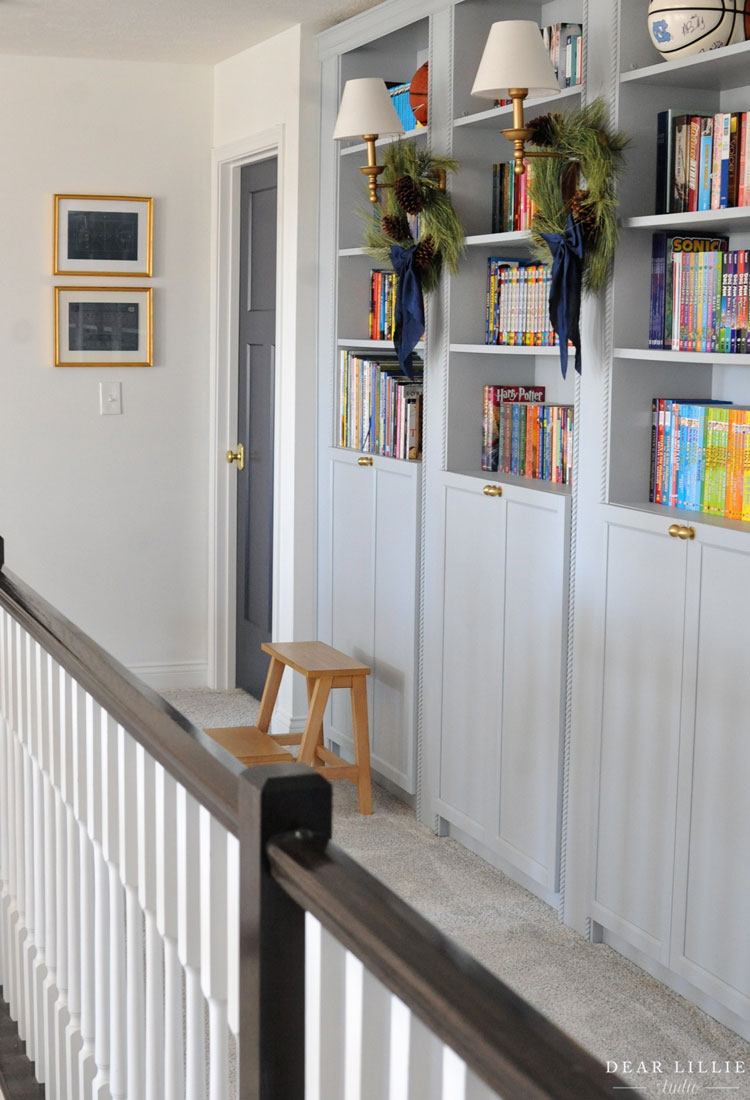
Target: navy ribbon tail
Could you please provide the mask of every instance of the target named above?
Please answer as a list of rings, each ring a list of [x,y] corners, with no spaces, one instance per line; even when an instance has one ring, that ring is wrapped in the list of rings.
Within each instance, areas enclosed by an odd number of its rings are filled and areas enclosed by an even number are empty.
[[[395,311],[394,344],[402,371],[409,377],[413,377],[411,358],[415,346],[423,337],[425,325],[424,304],[421,283],[418,271],[414,265],[415,248],[404,249],[397,245],[391,245],[390,250],[391,261],[397,276]]]
[[[569,214],[566,230],[561,234],[540,234],[549,246],[553,257],[549,303],[550,320],[559,340],[560,359],[563,378],[566,377],[568,362],[568,340],[572,341],[575,349],[575,370],[581,374],[580,310],[581,306],[583,245],[580,225]]]

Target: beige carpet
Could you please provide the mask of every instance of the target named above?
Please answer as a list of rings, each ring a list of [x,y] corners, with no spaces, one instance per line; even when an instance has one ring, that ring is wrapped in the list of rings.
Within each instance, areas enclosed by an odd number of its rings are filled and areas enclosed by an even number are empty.
[[[334,840],[347,852],[601,1060],[643,1062],[662,1062],[662,1075],[625,1077],[645,1094],[668,1094],[687,1079],[697,1092],[719,1091],[738,1100],[750,1100],[750,1045],[606,946],[591,944],[559,922],[556,914],[544,903],[449,838],[439,838],[419,823],[411,810],[377,786],[374,791],[374,815],[364,818],[357,813],[355,788],[346,781],[334,782]],[[227,725],[251,723],[258,705],[242,692],[220,693],[198,690],[168,693],[169,700],[198,725]],[[697,1061],[744,1062],[745,1074],[698,1075]],[[684,1069],[693,1062],[693,1075],[673,1073],[676,1061]]]

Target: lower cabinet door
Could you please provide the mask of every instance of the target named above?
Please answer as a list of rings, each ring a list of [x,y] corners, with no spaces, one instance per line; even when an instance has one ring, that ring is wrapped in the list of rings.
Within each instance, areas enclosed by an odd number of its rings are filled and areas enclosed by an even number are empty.
[[[557,889],[564,647],[567,635],[565,589],[567,572],[566,533],[568,501],[561,496],[504,484],[502,499],[483,496],[481,481],[445,474],[444,495],[445,557],[444,565],[439,814],[550,891]]]
[[[372,766],[408,793],[416,790],[415,691],[418,553],[417,532],[420,470],[419,464],[373,457],[372,465],[359,466],[357,453],[332,449],[330,465],[330,560],[326,568],[327,588],[322,597],[331,603],[321,610],[321,621],[330,623],[330,644],[370,666],[368,701]],[[351,754],[353,750],[349,692],[332,692],[329,736]]]
[[[685,701],[680,770],[677,857],[671,963],[679,973],[745,1019],[750,1017],[750,879],[747,873],[747,850],[750,839],[750,676],[747,669],[750,650],[750,555],[744,548],[747,534],[701,526],[696,542],[689,547],[690,585],[699,598],[693,599],[686,637],[686,677],[690,695]]]
[[[666,519],[627,513],[622,509],[606,509],[606,571],[602,710],[593,916],[596,920],[657,960],[667,964],[673,877],[685,613],[687,548],[684,542],[668,536]]]

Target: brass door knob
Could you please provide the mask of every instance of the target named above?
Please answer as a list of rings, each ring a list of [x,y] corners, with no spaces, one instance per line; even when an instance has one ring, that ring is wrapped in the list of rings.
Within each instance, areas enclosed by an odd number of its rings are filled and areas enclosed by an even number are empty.
[[[241,442],[238,446],[236,451],[228,450],[226,453],[226,460],[228,464],[237,463],[237,467],[239,471],[243,471],[245,464],[245,453],[244,446]]]
[[[357,463],[360,466],[364,467],[373,465],[373,460],[372,456],[362,456],[358,458]]]
[[[673,524],[668,529],[668,533],[671,537],[686,540],[691,540],[695,538],[695,530],[692,526]]]
[[[489,497],[498,497],[502,496],[502,488],[500,485],[488,484],[483,487],[483,493]]]

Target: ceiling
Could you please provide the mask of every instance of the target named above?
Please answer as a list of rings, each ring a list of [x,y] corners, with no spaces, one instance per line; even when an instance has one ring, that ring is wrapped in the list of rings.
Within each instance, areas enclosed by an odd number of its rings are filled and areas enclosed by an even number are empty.
[[[0,53],[29,55],[213,64],[298,23],[312,24],[320,30],[376,5],[380,0],[128,0],[127,4],[113,0],[0,0]]]

